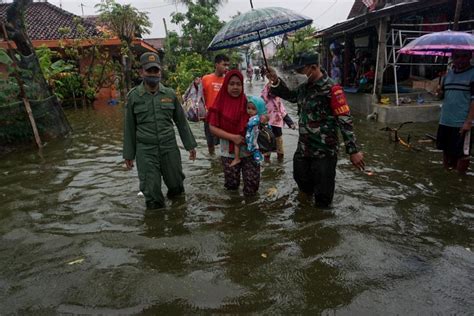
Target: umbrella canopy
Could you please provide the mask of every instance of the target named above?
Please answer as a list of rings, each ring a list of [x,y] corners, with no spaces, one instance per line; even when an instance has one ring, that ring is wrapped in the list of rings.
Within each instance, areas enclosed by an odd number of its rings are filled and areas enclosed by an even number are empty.
[[[234,47],[249,43],[295,30],[311,24],[313,20],[307,17],[284,8],[273,7],[268,8],[254,9],[238,16],[224,25],[221,29],[215,36],[207,49],[211,51]]]
[[[453,50],[474,50],[474,35],[463,32],[457,32],[448,30],[441,32],[437,32],[424,35],[412,41],[398,51],[403,54],[414,55],[426,55],[449,56]]]

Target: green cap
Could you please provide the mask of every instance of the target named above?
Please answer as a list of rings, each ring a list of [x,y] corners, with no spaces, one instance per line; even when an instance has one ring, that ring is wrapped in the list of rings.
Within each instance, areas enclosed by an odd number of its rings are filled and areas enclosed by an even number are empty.
[[[159,57],[156,53],[150,52],[145,52],[147,53],[143,53],[140,58],[140,63],[143,69],[147,70],[153,67],[157,67],[157,68],[161,69],[160,60],[159,62]]]
[[[306,66],[306,65],[310,65],[314,64],[319,65],[319,55],[316,53],[298,53],[293,59],[293,64],[288,67],[288,70],[297,70],[302,68]]]

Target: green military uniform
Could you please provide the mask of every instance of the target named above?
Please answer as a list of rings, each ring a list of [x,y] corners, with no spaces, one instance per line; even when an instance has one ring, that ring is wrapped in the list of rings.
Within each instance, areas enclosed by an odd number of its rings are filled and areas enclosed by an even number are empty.
[[[295,90],[290,90],[285,83],[281,80],[279,86],[271,88],[271,93],[291,102],[296,103],[298,107],[299,123],[299,138],[297,152],[305,157],[315,157],[336,156],[339,149],[339,144],[337,130],[339,129],[343,137],[347,153],[352,154],[358,152],[356,144],[351,115],[334,116],[330,107],[331,95],[331,88],[335,83],[324,73],[323,77],[316,81],[302,84]]]
[[[123,158],[132,160],[136,158],[141,191],[143,192],[148,208],[158,208],[164,206],[164,199],[161,189],[161,180],[162,176],[167,187],[169,196],[175,195],[184,192],[183,181],[185,177],[182,171],[180,152],[176,140],[173,122],[177,126],[181,139],[186,150],[194,149],[197,145],[186,119],[185,114],[173,90],[165,87],[160,82],[159,89],[154,95],[147,91],[143,83],[130,91],[127,99],[124,129],[124,135]]]
[[[315,81],[302,84],[294,90],[290,90],[280,78],[278,86],[272,86],[270,93],[297,104],[299,119],[299,136],[297,148],[293,159],[294,169],[294,177],[299,187],[303,192],[315,194],[316,203],[326,206],[332,202],[335,184],[335,171],[339,146],[337,131],[340,130],[344,140],[347,154],[358,153],[355,137],[353,130],[352,118],[350,114],[338,116],[333,115],[331,107],[331,88],[335,84],[324,71],[323,77]]]

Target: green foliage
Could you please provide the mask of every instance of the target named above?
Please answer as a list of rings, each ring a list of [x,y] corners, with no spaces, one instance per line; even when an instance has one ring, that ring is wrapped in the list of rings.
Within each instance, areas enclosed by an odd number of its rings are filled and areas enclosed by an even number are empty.
[[[109,85],[115,80],[116,73],[120,73],[120,68],[110,55],[108,49],[101,44],[109,37],[106,33],[92,39],[86,34],[81,19],[76,19],[76,29],[79,33],[78,37],[71,41],[63,41],[61,44],[64,49],[65,55],[63,58],[64,62],[52,63],[52,67],[58,71],[59,78],[55,77],[56,81],[53,84],[55,92],[61,99],[65,100],[75,98],[82,98],[86,102],[92,102],[100,89]],[[83,45],[85,39],[91,44],[88,47]],[[68,31],[66,28],[61,34],[66,35]]]
[[[282,62],[287,65],[291,63],[295,54],[297,54],[300,52],[307,52],[315,49],[314,48],[318,42],[313,36],[315,28],[310,25],[295,32],[293,36],[289,36],[287,42],[283,42],[283,47],[279,48],[277,52],[274,57]]]
[[[62,73],[60,79],[55,82],[54,89],[54,93],[62,100],[64,104],[70,104],[69,100],[82,97],[84,95],[84,91],[82,85],[81,76],[76,72],[68,72],[66,73]]]
[[[243,60],[242,56],[236,50],[228,49],[220,52],[228,56],[230,60],[230,68],[236,68],[236,70]]]
[[[207,4],[196,4],[189,2],[187,13],[174,13],[171,22],[180,25],[183,32],[180,46],[184,49],[188,49],[194,52],[201,54],[207,58],[212,58],[212,53],[208,52],[207,48],[215,35],[224,24],[217,15],[217,8],[215,5]]]
[[[0,49],[0,64],[11,65],[13,61],[11,59],[6,50],[2,49]]]
[[[122,57],[125,57],[126,62],[122,70],[123,77],[125,78],[125,84],[127,91],[131,86],[131,81],[133,76],[132,71],[132,67],[135,62],[135,57],[132,51],[132,41],[136,38],[150,33],[149,29],[152,25],[146,12],[141,12],[136,8],[129,4],[122,5],[112,0],[105,0],[95,6],[100,14],[100,20],[105,23],[108,29],[121,40],[122,44],[121,49],[121,53]]]
[[[170,31],[167,36],[165,40],[164,46],[165,50],[165,56],[166,66],[169,72],[173,72],[176,71],[176,67],[178,62],[179,57],[184,50],[181,44],[180,39],[178,35],[175,31]]]
[[[169,74],[166,84],[176,90],[176,94],[180,96],[184,93],[187,88],[191,83],[195,77],[200,77],[206,74],[210,73],[214,71],[214,65],[209,61],[203,58],[203,56],[197,53],[182,54],[178,59],[176,71]]]
[[[196,4],[202,6],[208,6],[217,7],[221,5],[226,2],[228,1],[226,0],[180,0],[178,1],[187,6],[188,6],[191,4]],[[176,1],[174,0],[169,0],[174,2]]]
[[[137,37],[141,37],[145,34],[150,34],[149,29],[152,25],[148,17],[146,12],[141,12],[136,8],[129,4],[122,5],[112,0],[105,0],[95,6],[100,14],[100,20],[106,23],[108,28],[122,40],[130,42]]]
[[[64,81],[66,77],[70,76],[71,72],[74,71],[74,65],[62,59],[57,59],[59,60],[53,62],[53,58],[58,58],[60,57],[58,53],[52,51],[48,48],[46,46],[42,46],[36,50],[36,54],[38,57],[41,69],[45,78],[48,83],[53,89],[53,91],[60,100],[62,100],[65,98],[64,93],[65,93],[64,86],[65,86]],[[80,86],[75,88],[80,89]]]
[[[11,75],[12,70],[13,70],[11,66],[13,62],[6,50],[0,48],[0,66],[5,68],[6,72],[2,73],[0,71],[0,107],[9,103],[16,100],[16,98],[19,92],[19,88],[16,80]]]
[[[186,12],[173,14],[172,23],[180,25],[183,33],[181,37],[175,32],[169,32],[165,44],[165,58],[168,71],[166,83],[176,90],[179,96],[183,93],[196,76],[201,76],[214,71],[213,59],[216,54],[225,54],[229,56],[231,65],[235,67],[241,62],[241,57],[236,50],[228,50],[216,52],[210,52],[206,49],[215,35],[224,24],[217,15],[217,7],[225,1],[209,0],[184,0],[180,2],[186,5],[188,9]]]

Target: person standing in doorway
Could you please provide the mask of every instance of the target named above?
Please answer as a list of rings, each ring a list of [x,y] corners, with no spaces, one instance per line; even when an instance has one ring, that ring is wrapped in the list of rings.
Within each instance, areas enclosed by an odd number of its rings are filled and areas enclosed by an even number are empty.
[[[144,195],[147,209],[164,208],[165,202],[161,189],[162,177],[168,189],[167,196],[172,197],[184,192],[183,181],[185,177],[182,171],[181,158],[175,135],[174,125],[176,125],[185,149],[190,152],[189,159],[195,160],[197,144],[188,124],[184,111],[173,90],[164,86],[160,83],[161,77],[161,67],[157,53],[143,53],[140,58],[142,83],[131,90],[128,94],[125,109],[123,155],[127,168],[132,170],[136,158],[141,191]]]
[[[316,206],[328,207],[332,202],[334,193],[337,158],[339,143],[337,131],[341,131],[347,152],[350,156],[350,160],[355,167],[362,170],[364,166],[363,154],[358,149],[353,129],[352,118],[342,88],[331,80],[325,71],[321,69],[318,55],[314,53],[301,53],[295,57],[291,68],[306,76],[308,80],[294,89],[289,89],[285,83],[277,75],[274,69],[268,69],[267,77],[271,82],[271,93],[293,103],[297,103],[299,119],[298,123],[299,133],[298,145],[293,160],[293,176],[300,190],[305,193],[314,195]]]
[[[221,88],[224,81],[224,77],[229,68],[230,62],[229,58],[225,55],[219,54],[215,56],[214,63],[215,69],[214,73],[203,76],[202,81],[202,87],[206,110],[209,112],[214,105],[215,100]],[[213,155],[215,152],[215,146],[219,144],[219,139],[210,132],[208,120],[206,119],[204,123],[204,130],[207,143],[208,147],[209,154]]]
[[[446,169],[453,169],[457,170],[459,174],[465,174],[469,166],[470,160],[470,153],[472,148],[474,111],[474,68],[471,64],[472,52],[465,50],[457,50],[452,53],[453,67],[443,79],[440,89],[440,95],[443,99],[439,124],[437,135],[437,148],[443,151],[443,164]]]

